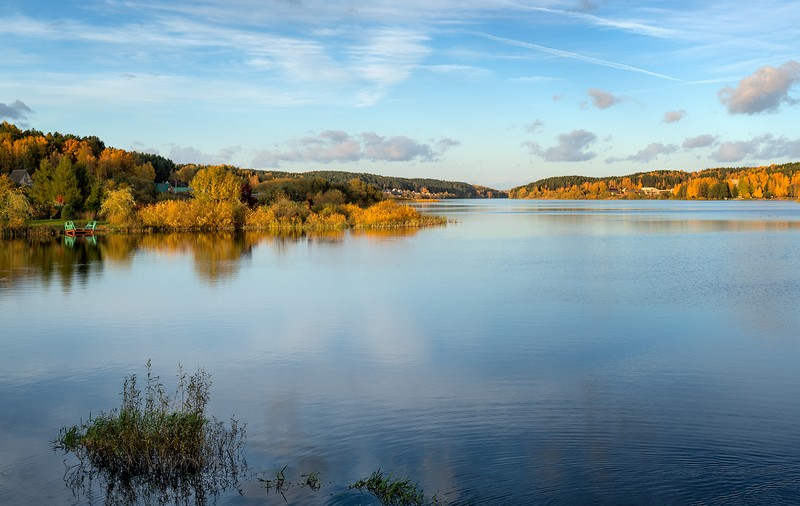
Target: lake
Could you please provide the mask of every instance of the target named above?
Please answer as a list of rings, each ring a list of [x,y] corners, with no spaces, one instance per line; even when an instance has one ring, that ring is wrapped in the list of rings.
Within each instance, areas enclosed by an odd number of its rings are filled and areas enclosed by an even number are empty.
[[[400,233],[350,233],[280,238],[256,233],[112,236],[66,243],[64,238],[0,242],[0,504],[103,504],[106,494],[97,482],[76,488],[66,477],[75,458],[50,449],[59,429],[119,406],[124,377],[145,374],[148,359],[166,386],[174,387],[179,364],[189,373],[201,366],[212,377],[210,412],[222,421],[232,416],[247,425],[246,470],[237,488],[222,490],[211,502],[225,504],[378,504],[372,496],[347,487],[376,470],[408,479],[451,504],[774,504],[800,501],[800,309],[800,204],[795,202],[577,201],[455,200],[418,205],[422,210],[452,219],[448,226]],[[264,484],[283,469],[289,486],[282,495]],[[298,486],[312,471],[320,474],[321,490]]]

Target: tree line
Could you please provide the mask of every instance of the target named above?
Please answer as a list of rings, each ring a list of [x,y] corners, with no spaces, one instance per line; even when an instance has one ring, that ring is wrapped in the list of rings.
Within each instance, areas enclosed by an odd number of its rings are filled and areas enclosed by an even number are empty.
[[[572,175],[547,178],[514,188],[509,193],[509,198],[550,199],[597,199],[620,198],[634,199],[649,198],[672,199],[738,199],[800,198],[800,161],[776,165],[740,168],[712,168],[694,172],[670,170],[642,172],[620,177],[593,177]]]
[[[163,156],[108,147],[98,138],[24,130],[4,121],[0,126],[0,229],[19,228],[36,219],[91,219],[100,216],[115,226],[189,230],[228,228],[340,228],[347,226],[360,226],[378,216],[382,216],[382,226],[419,226],[427,221],[400,207],[383,204],[384,194],[379,187],[357,174],[317,173],[298,174],[265,172],[222,165],[176,164]],[[174,191],[179,185],[191,188],[192,193],[158,191],[156,183],[168,181]],[[11,177],[23,171],[33,179],[31,186],[13,184]],[[369,209],[382,203],[367,214],[360,209]]]

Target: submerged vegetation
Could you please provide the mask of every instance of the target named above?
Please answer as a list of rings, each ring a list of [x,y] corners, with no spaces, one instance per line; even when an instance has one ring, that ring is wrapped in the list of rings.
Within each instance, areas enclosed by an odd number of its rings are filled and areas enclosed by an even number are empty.
[[[412,506],[435,505],[442,504],[436,495],[429,499],[424,495],[423,490],[419,488],[418,484],[412,482],[406,478],[399,478],[392,476],[384,476],[381,470],[379,469],[366,478],[363,478],[352,484],[347,488],[361,490],[366,490],[370,492],[385,506]]]
[[[207,413],[206,408],[209,400],[210,376],[201,369],[189,376],[179,368],[177,387],[172,395],[167,394],[159,377],[153,375],[148,360],[146,378],[142,387],[136,375],[130,375],[123,380],[122,402],[119,408],[93,416],[77,425],[63,427],[51,443],[54,450],[74,455],[78,463],[70,463],[65,459],[66,471],[63,479],[75,496],[93,503],[98,489],[103,492],[105,504],[204,504],[215,501],[221,492],[230,489],[243,493],[240,482],[248,471],[244,456],[245,428],[233,417],[227,425]],[[407,478],[384,475],[380,469],[344,488],[332,482],[323,482],[318,471],[302,473],[293,482],[287,475],[287,466],[283,466],[272,478],[256,477],[265,492],[278,494],[288,503],[287,495],[294,496],[315,493],[330,486],[349,491],[369,492],[382,504],[388,506],[432,506],[446,503],[436,495],[427,498],[420,486]]]
[[[98,480],[105,486],[106,495],[127,502],[185,502],[204,503],[208,496],[235,485],[246,465],[243,455],[245,431],[233,417],[228,425],[205,413],[211,384],[209,375],[202,370],[188,376],[180,370],[177,389],[173,395],[167,395],[158,377],[153,376],[148,362],[145,389],[139,388],[136,374],[124,380],[121,407],[110,412],[99,414],[80,424],[62,428],[58,437],[52,443],[53,449],[76,455],[79,463],[68,468],[65,479],[76,494],[91,495],[93,481]]]

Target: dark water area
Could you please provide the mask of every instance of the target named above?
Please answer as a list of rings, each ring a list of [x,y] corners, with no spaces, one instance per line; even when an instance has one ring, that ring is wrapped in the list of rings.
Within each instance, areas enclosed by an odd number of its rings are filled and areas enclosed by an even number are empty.
[[[107,498],[100,484],[74,491],[63,479],[71,458],[49,448],[60,428],[119,406],[123,378],[144,372],[148,358],[166,386],[174,385],[179,364],[189,371],[202,366],[212,377],[210,412],[222,420],[232,416],[247,426],[247,470],[236,488],[221,491],[211,503],[234,504],[377,504],[375,498],[346,487],[378,469],[409,479],[451,504],[767,504],[800,502],[800,309],[800,204],[794,202],[550,201],[443,201],[419,206],[454,221],[445,227],[400,233],[276,237],[258,234],[111,236],[68,244],[62,239],[0,242],[0,504],[104,504]],[[281,495],[263,485],[283,468],[292,485]],[[317,472],[323,485],[317,492],[299,485],[308,473]]]

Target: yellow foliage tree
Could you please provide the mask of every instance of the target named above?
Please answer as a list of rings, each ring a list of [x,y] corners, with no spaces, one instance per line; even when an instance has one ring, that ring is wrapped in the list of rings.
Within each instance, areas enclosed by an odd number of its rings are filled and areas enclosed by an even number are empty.
[[[208,203],[231,202],[238,202],[241,194],[241,183],[236,176],[221,166],[214,166],[199,170],[190,183],[195,199],[201,202]]]
[[[131,189],[126,187],[120,189],[108,191],[106,197],[102,203],[100,213],[110,224],[118,226],[128,226],[133,223],[135,215],[134,210],[136,204]]]
[[[106,148],[100,155],[96,165],[96,176],[105,179],[113,176],[121,172],[132,174],[133,170],[136,165],[136,158],[132,153],[116,148]]]
[[[7,175],[0,175],[0,228],[18,228],[24,226],[27,221],[32,217],[33,209],[27,198],[20,189],[16,187]]]

